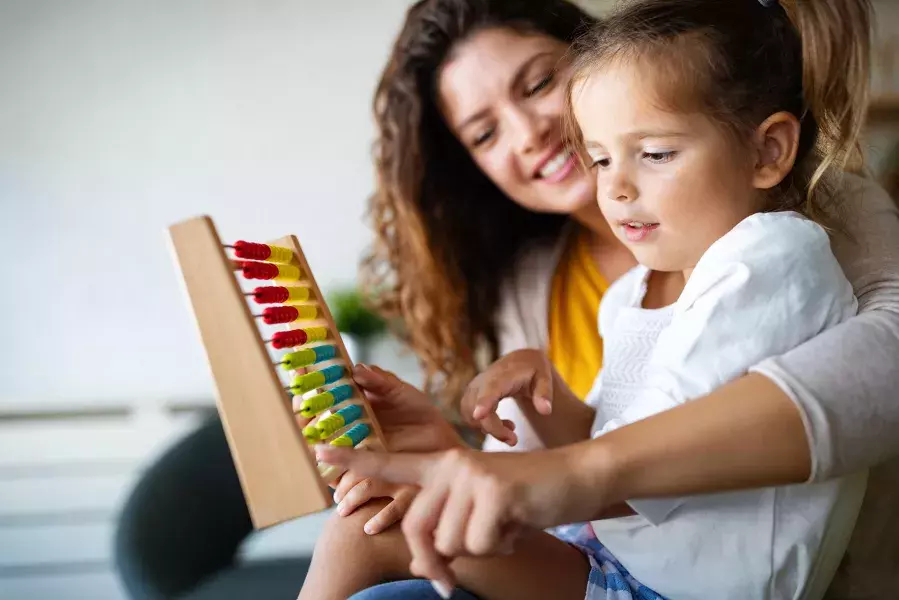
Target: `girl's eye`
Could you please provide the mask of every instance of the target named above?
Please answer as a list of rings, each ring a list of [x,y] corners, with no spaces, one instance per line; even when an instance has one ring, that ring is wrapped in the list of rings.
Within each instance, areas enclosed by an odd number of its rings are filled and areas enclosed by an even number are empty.
[[[477,136],[472,142],[472,146],[476,147],[480,146],[488,141],[493,135],[495,130],[492,128]]]
[[[591,162],[590,169],[597,167],[603,168],[608,167],[610,163],[610,159],[607,157],[602,157],[598,158],[594,158]]]
[[[643,155],[646,159],[653,163],[657,164],[661,164],[669,162],[673,159],[676,154],[676,151],[664,151],[662,152],[644,152]]]
[[[549,74],[532,87],[528,89],[526,95],[529,97],[534,95],[546,87],[553,81],[554,73],[550,72]]]

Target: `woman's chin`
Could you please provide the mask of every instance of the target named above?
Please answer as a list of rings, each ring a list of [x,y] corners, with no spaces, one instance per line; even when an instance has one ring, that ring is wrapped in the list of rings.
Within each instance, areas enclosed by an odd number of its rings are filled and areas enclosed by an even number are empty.
[[[597,206],[595,188],[590,182],[578,181],[557,190],[542,189],[540,195],[525,206],[538,212],[572,215],[593,206]]]

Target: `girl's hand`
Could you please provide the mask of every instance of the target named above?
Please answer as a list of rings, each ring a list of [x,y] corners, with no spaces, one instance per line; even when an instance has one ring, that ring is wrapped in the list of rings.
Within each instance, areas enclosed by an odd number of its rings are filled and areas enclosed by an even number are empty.
[[[365,524],[363,530],[370,535],[378,534],[402,519],[418,492],[417,486],[395,484],[377,479],[369,478],[352,471],[348,471],[342,475],[337,484],[334,499],[338,503],[337,512],[342,518],[349,515],[372,499],[381,498],[392,498],[392,501]]]
[[[353,378],[362,390],[374,412],[384,434],[386,444],[392,451],[424,452],[443,450],[464,445],[454,428],[442,415],[428,396],[413,386],[403,381],[390,372],[378,368],[360,364],[353,370]],[[335,485],[334,499],[338,502],[337,512],[342,516],[347,516],[373,498],[390,497],[394,500],[367,522],[364,528],[365,532],[373,535],[386,529],[403,517],[418,491],[416,486],[398,485],[394,483],[369,478],[365,475],[350,471],[342,474]]]
[[[523,527],[545,528],[553,525],[588,520],[610,502],[603,495],[605,481],[597,473],[604,472],[597,460],[599,454],[585,452],[594,441],[548,451],[528,453],[487,453],[459,448],[432,454],[397,454],[361,451],[320,445],[315,449],[320,460],[348,468],[357,473],[389,481],[419,485],[421,489],[403,520],[402,527],[413,558],[410,568],[412,573],[452,587],[455,579],[448,565],[454,557],[465,555],[484,555],[508,551]]]
[[[512,352],[502,357],[473,379],[462,398],[461,405],[461,413],[471,426],[479,426],[482,431],[511,446],[516,445],[518,440],[511,421],[501,420],[496,413],[497,406],[503,398],[511,397],[522,403],[532,405],[539,415],[548,416],[552,411],[554,370],[546,354],[537,350],[527,349]]]

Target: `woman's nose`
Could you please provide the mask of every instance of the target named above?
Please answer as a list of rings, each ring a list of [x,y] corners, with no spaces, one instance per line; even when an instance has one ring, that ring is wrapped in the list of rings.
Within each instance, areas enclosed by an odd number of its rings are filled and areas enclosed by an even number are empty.
[[[514,136],[516,151],[523,154],[544,150],[548,144],[552,128],[550,120],[531,111],[521,109],[511,110],[509,115],[511,132]]]

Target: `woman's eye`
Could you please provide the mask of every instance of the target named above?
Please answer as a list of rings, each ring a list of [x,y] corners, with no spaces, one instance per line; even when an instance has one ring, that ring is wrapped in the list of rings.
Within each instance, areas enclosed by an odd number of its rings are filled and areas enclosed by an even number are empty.
[[[596,158],[592,159],[590,167],[593,168],[597,167],[604,168],[610,165],[610,159],[607,157]]]
[[[527,96],[532,96],[534,95],[546,87],[552,82],[554,75],[555,74],[551,72],[545,77],[538,82],[538,83],[527,90]]]
[[[673,159],[676,154],[676,151],[665,151],[661,152],[644,152],[643,157],[647,159],[653,163],[660,164],[669,162]]]
[[[487,142],[493,136],[494,132],[494,127],[477,136],[472,142],[472,146],[477,147]]]

